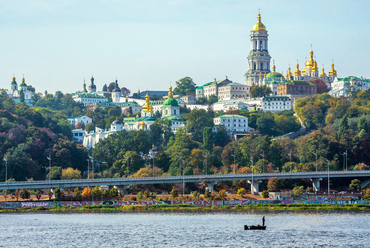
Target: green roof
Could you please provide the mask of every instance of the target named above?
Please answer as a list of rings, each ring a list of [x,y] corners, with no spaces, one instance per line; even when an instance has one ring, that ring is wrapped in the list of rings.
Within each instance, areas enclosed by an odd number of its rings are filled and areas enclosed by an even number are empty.
[[[316,85],[307,81],[301,80],[289,80],[281,84],[295,85],[298,84],[305,84],[313,86],[314,86]]]
[[[134,117],[125,117],[127,118],[123,118],[123,120],[125,123],[128,122],[133,122],[137,119]]]
[[[163,104],[163,107],[178,107],[179,105],[178,106],[178,101],[172,98],[169,98],[165,100]]]
[[[17,85],[17,82],[15,80],[11,82],[11,85]]]
[[[164,121],[164,119],[167,120],[176,121],[181,122],[185,122],[176,116],[167,116],[162,118]]]
[[[217,117],[215,118],[219,118],[221,117],[230,118],[235,117],[244,118],[249,118],[241,115],[222,115]]]
[[[287,96],[266,96],[262,99],[265,100],[272,100],[285,98],[290,100],[291,99]]]
[[[267,74],[266,75],[267,80],[268,79],[273,78],[279,78],[283,77],[284,79],[283,75],[277,72],[271,72]]]
[[[200,86],[195,89],[203,89],[203,86]]]
[[[78,94],[78,97],[83,98],[95,98],[106,99],[105,97],[95,94]]]
[[[370,79],[364,79],[358,78],[354,76],[350,76],[348,77],[342,78],[338,78],[338,81],[351,81],[356,80],[370,82]]]

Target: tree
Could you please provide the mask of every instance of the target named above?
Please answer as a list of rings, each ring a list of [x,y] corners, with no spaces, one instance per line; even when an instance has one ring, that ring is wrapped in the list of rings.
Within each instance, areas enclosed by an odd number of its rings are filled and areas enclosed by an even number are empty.
[[[308,82],[315,84],[317,88],[317,94],[321,94],[326,92],[328,87],[327,88],[327,84],[321,79],[315,78],[317,79],[314,79]]]
[[[3,192],[4,201],[7,201],[8,196],[7,191],[7,190],[6,188]]]
[[[274,130],[273,129],[275,125],[275,121],[273,115],[269,113],[265,113],[258,118],[256,123],[257,125],[257,129],[263,134],[272,135],[274,134]]]
[[[61,199],[61,192],[60,188],[56,188],[55,190],[54,188],[54,195],[57,200]]]
[[[107,92],[108,90],[107,84],[104,84],[104,85],[102,89],[103,92]]]
[[[170,193],[172,198],[174,199],[178,197],[178,192],[175,186],[174,185]]]
[[[245,188],[239,188],[237,192],[237,194],[241,196],[242,198],[246,193],[246,192]]]
[[[119,197],[119,193],[117,189],[118,188],[113,187],[110,191],[110,196],[113,198],[117,199],[118,195]]]
[[[35,194],[36,199],[39,201],[41,199],[41,195],[42,196],[40,191],[38,189]]]
[[[77,186],[74,190],[73,196],[74,200],[80,200],[81,198],[81,193],[78,187]]]
[[[194,191],[193,194],[194,199],[195,198],[199,198],[199,195],[197,191]]]
[[[50,168],[48,167],[46,168],[48,172],[47,176],[48,180],[50,178],[51,180],[56,179],[60,179],[62,174],[62,167],[58,166],[53,166]]]
[[[17,188],[14,194],[14,195],[16,199],[17,202],[19,198],[19,192]]]
[[[363,198],[362,196],[362,200],[370,200],[370,189],[367,189],[363,191],[364,193]]]
[[[196,141],[201,142],[203,141],[203,129],[206,127],[213,127],[213,117],[203,109],[198,110],[194,109],[188,114],[186,114],[186,118],[188,123],[187,128],[187,129],[191,134],[192,132],[192,139]]]
[[[20,94],[20,98],[19,96],[20,102],[24,103],[23,102],[25,101],[25,97],[23,89],[21,89]]]
[[[111,82],[108,87],[107,90],[109,93],[112,92],[112,91],[115,87],[115,82]]]
[[[92,191],[92,195],[95,200],[100,200],[102,196],[102,194],[100,188],[97,186],[95,186]]]
[[[221,200],[225,200],[227,196],[226,194],[226,190],[220,190],[218,194],[218,195]]]
[[[19,197],[23,199],[28,199],[30,198],[30,194],[28,190],[24,188],[21,188],[20,192],[19,193]]]
[[[211,196],[211,193],[209,189],[207,188],[206,187],[205,194],[205,196],[208,200]]]
[[[143,196],[142,193],[143,192],[138,192],[137,196],[137,200],[140,201],[141,201]]]
[[[303,193],[303,188],[305,187],[301,186],[296,186],[296,188],[295,186],[291,192],[291,195],[294,197],[298,197],[302,195]]]
[[[350,189],[358,191],[361,191],[361,181],[357,179],[355,179],[351,181],[350,186],[349,184]]]
[[[80,171],[77,169],[74,170],[73,168],[69,167],[67,168],[62,170],[62,174],[61,179],[80,179],[81,177],[81,171]]]
[[[212,152],[213,148],[213,135],[212,128],[210,127],[204,127],[203,132],[203,149],[208,150],[210,152]]]
[[[253,98],[260,97],[269,96],[272,92],[271,88],[265,85],[263,86],[253,86],[251,89],[250,93],[251,97],[255,97]]]
[[[196,84],[194,83],[192,78],[188,77],[184,77],[177,81],[176,82],[176,86],[174,90],[175,94],[182,95],[182,96],[187,95],[195,95]]]
[[[47,194],[49,198],[49,202],[52,198],[52,197],[54,194],[50,188],[47,193]]]
[[[263,190],[261,194],[263,198],[269,198],[269,192],[267,190],[264,190],[264,192]]]
[[[109,197],[109,191],[107,190],[103,190],[102,193],[102,198],[103,200]]]
[[[210,95],[208,98],[207,102],[208,104],[212,104],[218,102],[218,97],[215,95]]]
[[[85,187],[81,195],[85,198],[92,200],[91,199],[92,193],[90,188],[89,187]]]
[[[279,182],[278,178],[274,177],[273,177],[269,179],[268,182],[267,187],[270,192],[277,192],[278,190],[278,180]]]

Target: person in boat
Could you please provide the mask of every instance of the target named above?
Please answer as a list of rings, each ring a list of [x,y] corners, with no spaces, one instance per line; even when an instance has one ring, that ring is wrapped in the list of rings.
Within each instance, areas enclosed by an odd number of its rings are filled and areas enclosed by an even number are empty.
[[[262,221],[263,222],[263,226],[265,226],[265,216],[263,216]]]

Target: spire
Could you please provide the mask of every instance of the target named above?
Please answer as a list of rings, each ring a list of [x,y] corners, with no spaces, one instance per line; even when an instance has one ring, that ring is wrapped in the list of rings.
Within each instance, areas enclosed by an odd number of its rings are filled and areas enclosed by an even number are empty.
[[[334,68],[334,63],[332,59],[331,71],[330,69],[329,74],[329,75],[333,75],[333,76],[337,75],[337,72]]]
[[[275,60],[273,60],[273,64],[272,69],[274,73],[276,71]]]
[[[86,88],[85,77],[84,79],[83,88],[82,92],[87,92]]]
[[[288,71],[286,75],[286,78],[289,79],[293,76],[291,72],[290,64],[289,63]]]
[[[324,71],[324,66],[323,64],[322,73],[321,72],[320,77],[327,76]]]
[[[170,85],[168,94],[168,98],[173,98],[172,86]]]
[[[22,83],[25,83],[25,80],[24,75],[23,73]]]
[[[299,64],[297,59],[296,70],[294,71],[294,75],[301,75],[301,71],[299,69]]]
[[[261,15],[259,10],[257,18],[257,23],[253,26],[252,31],[266,31],[266,27],[265,26],[261,21]]]

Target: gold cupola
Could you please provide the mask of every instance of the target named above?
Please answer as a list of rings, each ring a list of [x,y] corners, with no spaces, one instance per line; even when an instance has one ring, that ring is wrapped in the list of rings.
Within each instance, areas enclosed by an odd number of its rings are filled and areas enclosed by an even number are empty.
[[[257,23],[253,26],[252,31],[266,31],[266,27],[265,26],[261,21],[261,15],[259,12],[257,18]]]
[[[276,70],[275,61],[273,59],[273,63],[272,70],[274,73]]]
[[[145,103],[142,108],[142,110],[148,112],[150,108],[151,104],[150,106],[150,99],[148,93],[147,94],[145,98]]]
[[[329,75],[337,75],[337,72],[334,68],[334,63],[332,63],[331,68],[330,72],[329,70]]]
[[[312,69],[313,73],[314,72],[318,71],[317,63],[314,59]]]
[[[291,72],[291,69],[289,64],[287,75],[286,73],[286,78],[289,79],[293,76]]]
[[[299,65],[297,60],[296,69],[294,72],[294,75],[301,75],[301,71],[299,69]]]
[[[324,71],[324,66],[323,64],[322,73],[321,72],[320,77],[327,76],[325,72]]]
[[[172,86],[170,85],[168,94],[168,98],[173,98]]]

